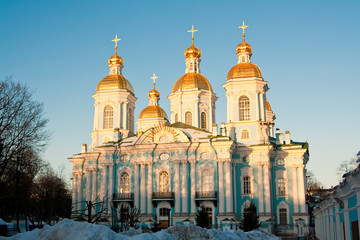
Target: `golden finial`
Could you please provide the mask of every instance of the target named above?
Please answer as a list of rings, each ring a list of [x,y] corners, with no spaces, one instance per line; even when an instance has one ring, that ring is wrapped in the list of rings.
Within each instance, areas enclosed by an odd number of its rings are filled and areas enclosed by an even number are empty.
[[[243,32],[242,37],[243,35],[243,40],[245,43],[245,29],[250,26],[245,25],[244,21],[243,20],[243,25],[238,27],[238,28],[242,28]]]
[[[150,78],[153,79],[153,87],[155,90],[155,81],[158,77],[154,74],[156,73],[153,73],[153,76]]]
[[[192,29],[187,31],[192,33],[192,44],[194,44],[194,32],[197,32],[199,30],[195,30],[193,25],[192,24]]]
[[[117,36],[117,34],[115,38],[116,39],[110,40],[114,42],[115,42],[115,53],[117,53],[117,42],[121,40],[120,37],[118,40]]]

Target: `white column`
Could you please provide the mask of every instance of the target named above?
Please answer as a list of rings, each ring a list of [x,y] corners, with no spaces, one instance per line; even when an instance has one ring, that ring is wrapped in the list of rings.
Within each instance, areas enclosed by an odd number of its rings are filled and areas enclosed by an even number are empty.
[[[261,93],[260,91],[260,109],[261,117],[262,121],[266,121],[265,115],[264,100],[264,93]]]
[[[259,120],[260,119],[259,114],[260,116],[260,110],[261,108],[259,102],[259,93],[260,92],[256,91],[256,96],[255,100],[256,108],[256,120]]]
[[[102,201],[106,195],[106,190],[107,186],[106,181],[107,183],[107,165],[103,164],[100,166],[102,167],[101,180],[101,198],[100,200]]]
[[[264,213],[264,203],[263,186],[263,168],[262,164],[258,164],[258,188],[259,194],[258,192],[259,198],[259,213]]]
[[[77,174],[73,172],[72,190],[72,207],[73,205],[76,211],[76,203],[77,187]]]
[[[339,240],[341,239],[341,232],[340,228],[341,230],[340,220],[339,211],[339,207],[337,206],[335,206],[335,215],[336,231],[336,239],[340,239]]]
[[[348,201],[346,200],[344,201],[342,202],[344,202],[344,206],[345,206],[343,211],[344,213],[345,230],[345,235],[346,239],[351,239],[351,235],[350,228],[351,228],[350,223],[349,214],[348,205]]]
[[[112,206],[113,192],[113,183],[114,179],[113,172],[113,164],[110,164],[109,167],[109,178],[108,199],[108,213],[111,213]]]
[[[148,214],[152,214],[153,207],[152,202],[152,171],[152,163],[151,163],[149,164],[148,165],[148,177],[147,194],[147,212]]]
[[[229,122],[230,118],[231,120],[230,115],[230,94],[227,93],[226,95],[227,99],[227,122]]]
[[[218,161],[219,177],[219,213],[224,213],[224,199],[225,201],[224,194],[224,188],[223,183],[224,185],[223,170],[223,163],[222,161]]]
[[[145,213],[146,211],[146,184],[145,179],[146,181],[145,172],[145,165],[143,162],[141,165],[141,176],[140,183],[141,181],[140,190],[140,198],[141,202],[140,207],[141,205],[140,211],[141,213]]]
[[[94,126],[93,124],[94,130],[95,130],[99,129],[98,122],[98,117],[99,119],[98,112],[99,105],[97,101],[95,101],[94,108],[95,106],[94,117]]]
[[[117,113],[115,116],[116,116],[116,125],[114,125],[114,128],[118,128],[121,129],[121,101],[119,101],[118,103],[117,110],[118,108]]]
[[[237,107],[238,106],[234,106],[233,102],[234,102],[233,100],[234,96],[232,92],[230,92],[230,99],[229,97],[230,101],[230,120],[232,121],[238,121],[239,119],[239,117],[236,117],[236,120],[235,120],[234,116],[235,112],[234,111]]]
[[[77,209],[80,210],[81,210],[82,194],[82,173],[81,171],[80,175],[77,176],[78,180],[77,181],[78,186],[77,187],[78,194],[77,195]]]
[[[90,192],[90,188],[91,184],[90,181],[91,177],[91,173],[88,169],[86,172],[86,201],[90,201],[91,199]]]
[[[196,120],[194,121],[193,122],[193,126],[197,127],[197,128],[201,127],[199,125],[199,100],[197,99],[195,99],[194,112],[193,120]]]
[[[333,217],[334,216],[332,210],[332,208],[329,208],[329,209],[331,212],[329,216],[330,218],[330,232],[329,230],[330,234],[330,240],[333,239],[335,239],[335,229],[333,228],[334,224]]]
[[[292,167],[292,178],[293,196],[294,213],[298,213],[299,211],[298,201],[298,197],[297,180],[297,167],[298,166],[294,165]]]
[[[180,187],[179,170],[179,162],[177,161],[175,161],[175,175],[174,179],[175,195],[175,213],[180,213]]]
[[[93,177],[92,180],[92,202],[95,202],[96,201],[97,191],[97,185],[96,187],[97,181],[97,171],[95,168],[92,172]]]
[[[304,183],[305,185],[304,178],[304,166],[302,165],[297,168],[298,184],[299,202],[300,207],[301,211],[301,213],[305,213],[306,211],[305,193],[305,188]]]
[[[128,103],[124,102],[123,101],[122,108],[122,114],[123,120],[122,118],[123,124],[123,129],[129,129],[127,125],[127,107]]]
[[[188,212],[188,186],[187,179],[188,181],[187,170],[187,163],[188,162],[184,161],[182,163],[182,213],[187,214]]]
[[[196,184],[195,167],[195,161],[191,161],[191,194],[191,213],[194,214],[196,213],[196,205],[195,198]]]
[[[229,213],[233,213],[233,195],[231,177],[231,163],[230,161],[226,161],[225,164],[225,173],[226,191],[226,212]]]
[[[139,174],[138,176],[139,172],[139,165],[135,163],[134,166],[134,184],[135,182],[134,191],[134,207],[139,208]]]
[[[271,213],[271,203],[270,205],[271,200],[270,199],[272,195],[270,192],[270,180],[269,169],[269,165],[268,163],[263,166],[264,170],[264,184],[265,200],[266,198],[265,205],[265,212],[267,213]]]

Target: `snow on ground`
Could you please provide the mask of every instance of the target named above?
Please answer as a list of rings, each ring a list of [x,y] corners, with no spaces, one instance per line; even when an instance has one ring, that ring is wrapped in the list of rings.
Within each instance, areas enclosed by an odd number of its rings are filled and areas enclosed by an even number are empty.
[[[130,231],[122,233],[116,233],[107,227],[100,225],[95,225],[84,222],[81,223],[65,219],[52,226],[46,226],[42,229],[36,229],[32,231],[18,234],[8,238],[0,237],[0,240],[79,240],[141,240],[184,240],[191,239],[202,240],[206,239],[215,240],[223,240],[227,239],[236,240],[277,240],[281,239],[273,235],[256,230],[246,233],[240,230],[233,230],[225,232],[215,229],[204,229],[193,225],[185,226],[176,225],[156,233],[141,233],[141,230],[130,229]]]

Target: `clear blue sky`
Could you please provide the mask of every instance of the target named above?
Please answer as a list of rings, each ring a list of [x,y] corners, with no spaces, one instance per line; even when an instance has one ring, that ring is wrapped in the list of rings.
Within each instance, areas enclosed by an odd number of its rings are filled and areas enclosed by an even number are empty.
[[[80,151],[82,143],[91,144],[90,132],[93,126],[93,94],[99,81],[108,74],[107,60],[114,52],[113,38],[116,33],[123,40],[119,42],[119,54],[125,60],[123,74],[133,85],[138,99],[135,114],[137,119],[141,110],[148,105],[147,93],[152,87],[151,76],[154,71],[159,77],[157,87],[161,94],[160,104],[170,116],[168,96],[176,80],[184,74],[185,66],[183,52],[191,43],[191,34],[186,32],[193,25],[199,30],[195,35],[195,44],[202,52],[201,72],[208,78],[218,97],[216,115],[216,123],[226,122],[225,92],[222,86],[231,67],[236,64],[235,47],[241,40],[241,31],[237,28],[244,21],[248,25],[246,38],[253,48],[252,62],[259,66],[270,88],[267,96],[277,117],[276,125],[281,131],[290,130],[293,140],[300,141],[308,140],[310,144],[310,159],[308,167],[326,187],[337,184],[335,169],[341,161],[351,159],[360,149],[359,105],[360,57],[360,0],[338,1],[187,1],[33,1],[1,0],[0,5],[0,78],[12,75],[14,80],[28,85],[34,92],[34,97],[45,104],[52,138],[43,157],[52,163],[54,167],[64,166],[69,179],[72,167],[67,158]]]

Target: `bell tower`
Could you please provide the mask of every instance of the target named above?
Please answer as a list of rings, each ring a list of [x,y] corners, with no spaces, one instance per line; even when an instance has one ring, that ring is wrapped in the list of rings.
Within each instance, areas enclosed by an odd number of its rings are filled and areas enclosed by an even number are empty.
[[[108,142],[121,140],[121,138],[125,138],[134,134],[134,113],[136,97],[132,86],[128,80],[122,75],[123,64],[123,60],[117,53],[117,42],[121,40],[116,37],[112,40],[115,44],[115,54],[109,58],[108,62],[110,71],[108,76],[102,79],[97,86],[96,91],[92,96],[95,100],[94,125],[92,133],[91,131],[92,138],[92,142],[90,149],[100,146]]]

